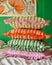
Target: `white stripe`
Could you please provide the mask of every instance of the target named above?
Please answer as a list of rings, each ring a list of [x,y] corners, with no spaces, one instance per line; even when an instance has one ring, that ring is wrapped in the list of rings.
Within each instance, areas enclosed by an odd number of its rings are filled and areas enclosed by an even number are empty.
[[[46,65],[50,65],[49,62],[49,60],[46,60]]]
[[[12,58],[15,60],[18,62],[20,63],[17,65],[22,65],[22,63],[16,58]]]
[[[25,61],[25,59],[21,58],[17,58],[21,61],[22,65],[27,65]]]
[[[3,65],[11,65],[12,64],[12,65],[27,65],[27,63],[25,62],[25,59],[22,58],[14,58],[14,57],[10,57],[6,59],[6,58],[2,59],[1,62]],[[39,65],[40,64],[40,65],[52,65],[52,60],[46,59],[46,60],[45,59],[44,60],[35,61],[36,60],[32,61],[31,59],[32,63],[30,65]],[[17,62],[20,62],[18,64],[15,64],[15,61],[14,60],[16,60]],[[7,61],[10,60],[11,64]],[[8,59],[8,60],[7,59]]]
[[[13,59],[13,57],[9,57],[8,59],[9,59],[12,64],[12,65],[16,65]]]
[[[40,60],[40,65],[44,65],[45,64],[44,60]]]
[[[12,65],[10,64],[9,63],[6,58],[5,58],[1,60],[1,63],[5,65]]]
[[[50,60],[49,59],[49,64],[52,65],[52,61]]]

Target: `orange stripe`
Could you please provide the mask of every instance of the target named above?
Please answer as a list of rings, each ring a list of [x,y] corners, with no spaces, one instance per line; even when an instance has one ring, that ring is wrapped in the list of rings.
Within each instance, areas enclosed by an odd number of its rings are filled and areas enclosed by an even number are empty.
[[[2,5],[0,5],[0,14],[2,14],[2,12],[3,12],[5,7]]]

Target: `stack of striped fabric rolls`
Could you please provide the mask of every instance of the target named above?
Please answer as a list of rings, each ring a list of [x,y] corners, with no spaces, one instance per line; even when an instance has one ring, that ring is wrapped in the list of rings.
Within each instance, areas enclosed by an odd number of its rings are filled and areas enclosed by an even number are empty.
[[[32,60],[37,60],[46,58],[46,56],[42,53],[40,53],[46,50],[51,48],[50,47],[50,46],[44,44],[46,43],[42,41],[45,39],[47,39],[51,37],[51,35],[48,35],[41,31],[44,27],[49,25],[49,21],[48,20],[44,20],[43,18],[32,16],[20,16],[16,17],[10,18],[4,21],[6,25],[7,24],[8,24],[14,28],[14,29],[10,31],[3,34],[3,36],[7,36],[13,39],[9,41],[8,40],[7,45],[3,44],[5,45],[6,48],[6,46],[10,48],[11,48],[11,50],[3,54],[6,56],[10,56],[9,57],[11,56],[14,57],[18,57],[27,59]]]

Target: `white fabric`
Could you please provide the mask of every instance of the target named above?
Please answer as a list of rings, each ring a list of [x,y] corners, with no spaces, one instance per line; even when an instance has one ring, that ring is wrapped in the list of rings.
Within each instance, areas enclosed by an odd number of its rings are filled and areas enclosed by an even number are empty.
[[[0,63],[4,65],[12,65],[10,64],[14,65],[52,65],[52,60],[48,59],[40,60],[39,61],[35,60],[26,60],[22,58],[18,58],[11,57],[7,58],[2,58]],[[11,64],[9,62],[10,60]],[[15,61],[16,61],[16,62],[15,63]],[[27,62],[26,63],[26,61],[27,61]],[[18,61],[18,64],[17,63]]]

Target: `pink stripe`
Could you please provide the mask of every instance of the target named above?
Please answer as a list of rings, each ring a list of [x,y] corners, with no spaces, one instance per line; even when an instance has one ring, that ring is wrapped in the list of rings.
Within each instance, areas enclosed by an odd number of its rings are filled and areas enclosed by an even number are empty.
[[[5,25],[6,24],[9,24],[10,22],[14,22],[14,19],[10,18],[6,20],[4,20]]]
[[[17,25],[21,23],[17,20],[15,21]]]
[[[20,23],[25,24],[27,24],[27,22],[23,20],[21,20]]]
[[[35,23],[35,20],[31,20],[28,22],[32,23]]]
[[[1,53],[6,57],[16,57],[17,58],[18,57],[30,60],[35,60],[46,59],[48,57],[46,56],[42,53],[38,52],[33,52],[21,51],[12,50],[8,50],[8,51]]]

